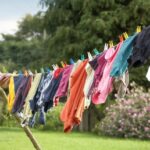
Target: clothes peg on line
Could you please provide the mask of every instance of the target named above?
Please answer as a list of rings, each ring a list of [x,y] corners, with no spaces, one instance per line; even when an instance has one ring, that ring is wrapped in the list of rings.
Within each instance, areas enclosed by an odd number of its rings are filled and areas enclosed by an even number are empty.
[[[123,35],[126,40],[128,37],[128,36],[127,32],[124,32]]]
[[[123,42],[124,38],[123,40],[123,35],[120,35],[119,38],[120,42]]]
[[[110,48],[113,47],[113,41],[111,41],[113,40],[109,41],[109,46]]]
[[[70,61],[70,64],[74,64],[75,63],[73,59],[71,57],[69,61]]]
[[[141,32],[141,26],[137,26],[136,31],[137,33]]]
[[[85,59],[84,54],[81,54],[81,60],[83,61]]]
[[[92,51],[94,51],[95,55],[99,55],[100,53],[96,48]]]

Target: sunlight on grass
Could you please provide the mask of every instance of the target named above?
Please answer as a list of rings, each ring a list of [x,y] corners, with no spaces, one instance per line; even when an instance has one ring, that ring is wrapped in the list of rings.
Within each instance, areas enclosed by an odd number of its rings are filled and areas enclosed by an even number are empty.
[[[149,150],[150,145],[150,141],[143,141],[132,139],[120,139],[110,138],[100,137],[92,134],[82,133],[73,133],[66,134],[59,132],[50,132],[33,130],[33,132],[35,136],[39,142],[43,150]],[[34,149],[31,143],[25,134],[22,130],[23,129],[11,128],[0,128],[0,150],[32,150]]]

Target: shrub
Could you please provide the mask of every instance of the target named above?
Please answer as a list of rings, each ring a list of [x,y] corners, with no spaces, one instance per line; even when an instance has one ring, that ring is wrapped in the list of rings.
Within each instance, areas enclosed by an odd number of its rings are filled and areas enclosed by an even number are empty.
[[[141,138],[145,138],[149,139],[150,137],[150,89],[148,92],[144,92],[144,89],[141,87],[136,87],[136,83],[132,83],[131,86],[132,86],[132,90],[125,96],[127,97],[119,100],[116,100],[116,103],[111,105],[110,106],[106,108],[105,112],[106,114],[104,119],[96,125],[95,130],[97,133],[110,136],[123,137],[127,137],[125,138],[132,137]]]

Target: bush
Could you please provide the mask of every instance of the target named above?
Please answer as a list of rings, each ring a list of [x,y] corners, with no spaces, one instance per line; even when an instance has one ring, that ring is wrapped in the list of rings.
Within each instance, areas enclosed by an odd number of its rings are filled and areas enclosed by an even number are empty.
[[[107,107],[105,113],[106,113],[105,117],[101,122],[96,125],[95,130],[98,134],[109,135],[107,136],[123,137],[127,137],[125,138],[132,137],[150,139],[150,89],[148,92],[144,92],[144,89],[141,87],[136,87],[136,83],[132,83],[131,86],[132,86],[132,90],[128,93],[124,99],[116,100],[116,103]]]
[[[59,115],[60,117],[60,113],[64,105],[65,104],[59,103],[58,106],[55,107],[48,111],[48,113],[46,115],[46,123],[43,127],[43,125],[39,125],[37,120],[36,125],[35,127],[38,129],[45,130],[61,131],[63,131],[63,124],[60,120],[59,117],[60,119]]]

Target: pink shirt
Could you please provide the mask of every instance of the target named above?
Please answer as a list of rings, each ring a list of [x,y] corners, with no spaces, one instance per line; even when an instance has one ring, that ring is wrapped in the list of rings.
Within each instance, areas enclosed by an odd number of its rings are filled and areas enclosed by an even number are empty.
[[[105,58],[107,62],[105,67],[103,73],[102,77],[98,85],[97,91],[95,93],[92,98],[92,102],[95,104],[98,104],[105,103],[106,100],[108,95],[112,90],[113,86],[113,80],[114,78],[110,76],[110,72],[112,68],[112,66],[117,54],[121,47],[123,42],[120,42],[117,46],[115,50],[114,47],[108,49],[105,55]]]
[[[73,65],[68,65],[70,66],[67,66],[64,70],[61,80],[59,86],[55,95],[55,97],[60,97],[67,96],[67,92],[69,79],[71,71],[72,71]]]

